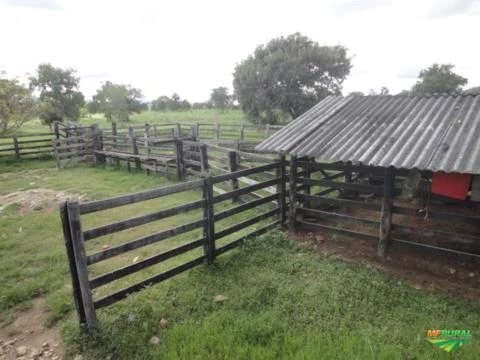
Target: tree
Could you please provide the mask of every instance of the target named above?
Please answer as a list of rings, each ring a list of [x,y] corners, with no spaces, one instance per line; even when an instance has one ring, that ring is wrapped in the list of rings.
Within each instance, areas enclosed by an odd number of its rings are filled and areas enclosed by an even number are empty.
[[[265,45],[258,46],[253,54],[236,66],[234,73],[234,84],[235,93],[242,109],[252,120],[273,123],[289,116],[295,118],[325,97],[332,94],[340,94],[343,82],[350,71],[351,65],[350,60],[347,56],[347,49],[342,46],[321,46],[299,33],[274,39]]]
[[[31,91],[22,85],[15,79],[9,80],[11,79],[0,78],[0,134],[5,134],[20,127],[25,122],[31,119],[35,116],[35,102],[32,97]]]
[[[182,100],[178,94],[174,93],[171,98],[167,96],[161,96],[152,102],[152,110],[155,111],[167,111],[167,110],[171,111],[190,110],[192,106],[186,99]]]
[[[480,86],[476,86],[478,87],[473,87],[464,91],[465,93],[470,94],[480,94]]]
[[[160,97],[152,101],[152,111],[166,111],[169,107],[170,102],[170,98],[167,96],[160,96]]]
[[[229,94],[228,88],[224,87],[213,88],[210,96],[210,100],[209,100],[213,107],[219,109],[223,111],[230,106],[232,102],[232,98]]]
[[[134,88],[129,85],[117,84],[107,81],[102,86],[93,97],[92,102],[96,104],[91,106],[104,114],[108,121],[117,121],[124,122],[129,121],[129,114],[141,112],[144,107],[141,101],[143,97],[141,90]]]
[[[30,89],[39,91],[39,115],[43,122],[51,127],[54,121],[77,121],[80,115],[80,109],[84,104],[84,96],[78,89],[80,79],[75,76],[75,70],[71,69],[63,69],[54,67],[50,64],[39,64],[36,76],[30,77]]]
[[[467,79],[453,72],[454,65],[450,64],[436,64],[436,63],[428,68],[420,71],[419,75],[419,79],[416,84],[412,88],[412,94],[419,95],[437,93],[449,93],[460,92],[463,86],[467,84]]]

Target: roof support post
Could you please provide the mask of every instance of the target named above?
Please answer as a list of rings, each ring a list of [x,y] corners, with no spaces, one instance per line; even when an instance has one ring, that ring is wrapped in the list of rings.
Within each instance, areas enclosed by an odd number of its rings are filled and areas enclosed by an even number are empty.
[[[381,216],[380,221],[379,238],[379,242],[377,252],[378,256],[384,257],[387,251],[390,241],[392,217],[393,200],[395,177],[395,167],[389,167],[385,169],[384,196],[382,202]]]
[[[289,186],[290,194],[290,203],[289,226],[289,231],[293,233],[296,229],[296,224],[297,202],[296,188],[297,186],[297,156],[291,156],[290,182]]]

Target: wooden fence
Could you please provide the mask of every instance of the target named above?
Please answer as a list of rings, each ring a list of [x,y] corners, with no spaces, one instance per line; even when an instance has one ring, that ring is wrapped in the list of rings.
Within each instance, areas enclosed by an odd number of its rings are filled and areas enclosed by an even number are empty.
[[[114,136],[131,134],[133,132],[138,137],[142,137],[146,134],[152,138],[159,138],[163,139],[174,138],[188,138],[205,141],[213,142],[225,145],[232,143],[235,146],[247,146],[251,143],[257,144],[283,127],[280,125],[263,125],[241,124],[203,123],[173,123],[151,124],[147,123],[139,125],[134,125],[126,127],[119,126],[117,123],[113,122],[110,129],[102,129],[104,134]]]
[[[286,221],[286,189],[285,158],[253,168],[178,184],[144,192],[81,204],[74,202],[66,202],[60,205],[60,212],[72,279],[76,307],[81,324],[91,328],[96,326],[96,310],[114,303],[124,298],[129,294],[139,291],[150,285],[163,281],[205,262],[212,263],[216,257],[240,245],[245,239],[262,234]],[[100,218],[103,212],[120,207],[132,206],[168,196],[193,191],[200,196],[197,200],[186,203],[178,203],[173,207],[95,227],[84,230],[84,217],[94,213]],[[134,262],[120,268],[92,277],[89,268],[110,258],[122,256],[126,253],[149,245],[164,244],[166,240],[185,233],[190,233],[185,242],[160,252],[155,252],[143,260]],[[147,234],[139,238],[112,246],[103,246],[100,239],[127,229],[136,229],[156,221],[164,221],[166,218],[186,213],[190,214],[196,211],[198,216],[195,220],[158,232],[158,228],[147,228]],[[112,293],[95,298],[92,292],[119,279],[159,264],[174,258],[182,259],[182,263]],[[271,171],[279,176],[260,181],[255,184],[242,187],[235,186],[235,179],[248,176],[258,176]],[[239,223],[218,229],[221,221],[246,211],[258,212]],[[230,190],[218,195],[214,195],[214,186],[225,182],[231,186]],[[266,194],[259,198],[250,196],[253,192],[257,193],[274,185],[278,191],[274,194]],[[203,248],[203,252],[185,259],[179,257],[198,248]],[[246,233],[236,234],[258,223],[262,225]],[[92,239],[93,252],[88,252],[87,247]],[[199,228],[204,235],[198,236],[194,234]],[[229,201],[230,207],[222,206]]]
[[[473,260],[480,260],[480,238],[476,232],[463,229],[454,232],[440,229],[446,225],[451,229],[455,229],[453,223],[456,219],[465,223],[480,224],[480,218],[467,209],[456,213],[434,208],[434,200],[420,209],[412,206],[408,207],[395,196],[409,171],[362,166],[353,166],[347,163],[326,164],[293,157],[291,161],[290,184],[292,190],[290,205],[290,229],[295,230],[298,224],[306,225],[327,232],[372,241],[378,243],[378,255],[385,256],[388,248],[405,247],[413,250],[452,256]],[[377,184],[359,181],[362,176],[366,179],[374,180]],[[431,226],[423,231],[420,223],[426,224],[428,221]],[[303,190],[299,191],[298,185],[304,185]],[[434,223],[435,219],[444,220],[443,222]]]
[[[51,133],[31,133],[33,134],[28,134],[6,135],[0,136],[0,158],[17,160],[26,159],[35,159],[48,157],[52,157],[52,140],[55,134]]]

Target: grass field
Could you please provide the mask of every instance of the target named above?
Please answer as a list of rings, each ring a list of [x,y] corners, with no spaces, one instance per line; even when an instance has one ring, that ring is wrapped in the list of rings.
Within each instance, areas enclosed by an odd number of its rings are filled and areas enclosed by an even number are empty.
[[[474,342],[456,351],[457,358],[478,359],[480,344],[476,336],[480,319],[480,301],[468,302],[441,295],[426,294],[371,268],[342,262],[315,252],[307,246],[295,244],[279,231],[250,241],[242,247],[219,257],[214,266],[203,265],[168,281],[145,290],[99,312],[100,330],[90,335],[81,334],[73,308],[69,276],[57,207],[40,206],[30,211],[22,211],[22,207],[14,204],[2,209],[0,217],[0,321],[6,323],[13,319],[15,310],[28,307],[34,298],[42,296],[51,311],[47,324],[61,326],[67,354],[83,353],[84,359],[157,359],[279,359],[450,359],[451,355],[427,342],[425,336],[426,329],[470,329],[474,334]],[[142,173],[129,173],[119,170],[91,167],[56,170],[52,161],[1,164],[0,196],[13,192],[46,188],[86,197],[93,200],[163,186],[171,182],[160,176],[146,176]],[[87,227],[159,208],[198,198],[200,193],[191,192],[159,202],[149,201],[143,205],[84,219]],[[193,219],[194,214],[183,214],[153,226],[167,227]],[[118,236],[101,240],[110,243],[123,240],[141,233],[121,232]],[[114,261],[110,266],[117,266],[130,261],[132,256],[146,257],[148,253],[139,252]],[[117,281],[109,291],[133,281],[135,277]],[[150,345],[149,340],[155,334],[161,341],[157,346]],[[227,299],[221,303],[212,302],[215,295],[224,295]],[[94,272],[104,272],[110,265],[102,263]],[[173,244],[194,238],[189,238],[173,239]],[[161,324],[160,319],[166,319],[169,325]],[[159,271],[162,267],[155,267],[148,271]],[[229,224],[240,220],[234,217]],[[90,245],[100,246],[101,242]]]
[[[223,112],[213,109],[197,109],[188,111],[169,111],[163,112],[145,111],[141,113],[131,115],[129,123],[119,125],[128,127],[132,125],[149,123],[150,124],[160,124],[173,122],[190,123],[206,123],[237,124],[252,124],[240,110],[227,110]],[[93,114],[82,118],[78,121],[80,125],[86,125],[99,124],[101,128],[109,128],[111,125],[102,114]],[[42,125],[40,119],[36,119],[24,124],[19,132],[23,133],[48,132],[49,130],[48,126]]]

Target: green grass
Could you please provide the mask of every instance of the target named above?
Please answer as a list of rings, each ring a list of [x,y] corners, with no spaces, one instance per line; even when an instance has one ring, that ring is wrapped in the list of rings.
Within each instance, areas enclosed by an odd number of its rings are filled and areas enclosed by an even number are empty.
[[[468,302],[443,295],[424,293],[369,267],[345,263],[315,252],[309,246],[296,244],[281,233],[275,232],[258,239],[249,240],[244,246],[219,257],[213,266],[203,265],[127,298],[112,306],[98,311],[100,328],[92,334],[81,333],[73,306],[70,281],[58,212],[43,208],[22,214],[18,205],[12,204],[0,212],[0,322],[12,321],[16,309],[28,307],[32,299],[43,295],[51,312],[48,325],[60,321],[67,354],[72,355],[82,353],[85,359],[103,359],[109,356],[113,359],[319,359],[445,359],[453,357],[425,340],[425,332],[429,329],[471,329],[474,335],[473,343],[456,351],[458,358],[475,360],[480,352],[480,343],[476,336],[480,319],[480,300]],[[47,188],[85,196],[92,200],[149,189],[173,183],[161,176],[148,176],[109,168],[85,167],[57,170],[51,161],[2,164],[0,178],[0,196],[16,191],[40,188]],[[189,191],[179,195],[128,206],[83,217],[84,229],[197,199],[202,195],[197,191]],[[111,245],[190,221],[201,215],[195,211],[90,241],[87,245],[88,251],[95,251],[105,244]],[[142,259],[153,253],[193,240],[202,233],[198,230],[94,265],[91,274],[98,274],[129,263],[137,256]],[[99,297],[186,260],[193,252],[95,290],[94,297]],[[219,230],[254,215],[256,209],[218,224]],[[155,335],[161,338],[159,346],[149,345],[149,339]],[[213,303],[213,298],[220,293],[228,298],[222,303]],[[217,207],[216,211],[232,206],[228,201]],[[167,328],[161,328],[160,319],[168,319]]]
[[[138,114],[132,114],[128,123],[119,124],[120,127],[125,127],[147,123],[152,124],[179,123],[202,123],[213,124],[217,123],[224,124],[252,124],[241,110],[227,110],[222,112],[214,109],[197,109],[188,111],[169,111],[163,112],[145,111]],[[93,114],[80,119],[78,123],[85,126],[97,124],[102,128],[110,128],[111,124],[106,120],[102,114]],[[18,133],[49,132],[49,127],[41,123],[40,119],[35,119],[24,124]]]
[[[99,312],[100,330],[89,336],[79,332],[75,317],[71,317],[62,330],[71,354],[82,353],[88,358],[95,359],[110,356],[121,359],[319,359],[446,359],[452,357],[425,340],[425,330],[432,328],[455,328],[477,330],[480,319],[479,303],[470,303],[438,295],[425,294],[370,268],[341,262],[315,253],[308,247],[295,244],[280,233],[272,233],[262,238],[249,241],[240,249],[218,258],[214,265],[199,267],[168,282],[132,296],[112,307]],[[480,349],[480,343],[474,342],[457,351],[461,359],[476,359]],[[159,346],[155,347],[149,344],[150,337],[155,335],[161,339]],[[211,300],[218,294],[226,296],[225,303],[215,303]],[[168,319],[168,326],[165,330],[160,325],[161,318]]]

